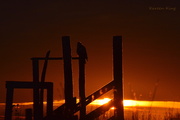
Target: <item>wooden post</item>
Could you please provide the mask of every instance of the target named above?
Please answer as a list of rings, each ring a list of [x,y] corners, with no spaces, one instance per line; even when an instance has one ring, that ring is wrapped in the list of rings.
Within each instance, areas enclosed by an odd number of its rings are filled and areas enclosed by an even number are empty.
[[[26,109],[25,112],[25,118],[26,116],[25,120],[32,120],[32,109]]]
[[[116,109],[114,111],[115,120],[124,120],[124,116],[123,101],[123,81],[122,76],[123,78],[122,73],[122,37],[120,36],[114,36],[113,39],[113,64],[114,80],[114,106]]]
[[[64,66],[64,77],[65,83],[64,81],[65,91],[65,97],[66,111],[65,109],[66,113],[65,111],[66,115],[64,116],[68,117],[67,120],[69,120],[73,117],[72,116],[73,111],[72,113],[73,104],[71,103],[75,103],[73,101],[73,89],[72,76],[72,72],[71,57],[72,59],[71,54],[70,41],[70,37],[68,36],[63,36],[62,39],[63,56]]]
[[[86,111],[86,106],[85,101],[86,103],[85,88],[85,65],[87,58],[86,48],[79,42],[77,44],[77,53],[79,56],[79,89],[80,105],[80,120],[84,120],[85,119]]]
[[[47,92],[47,116],[51,116],[53,112],[53,83],[52,83],[48,85]],[[49,117],[49,119],[50,119],[50,118]]]
[[[32,60],[33,68],[33,81],[35,84],[34,88],[33,89],[33,102],[34,100],[33,109],[34,109],[33,112],[34,120],[41,120],[41,114],[38,113],[40,113],[39,110],[40,110],[39,107],[40,106],[39,103],[39,85],[38,87],[39,79],[39,63],[38,59],[34,59]]]
[[[43,109],[44,103],[43,105],[44,99],[44,85],[46,73],[48,63],[48,59],[50,54],[50,52],[49,50],[46,54],[45,60],[43,68],[41,78],[41,82],[40,80],[42,87],[41,85],[40,94],[40,104],[39,102],[40,106],[40,113],[39,113],[41,116],[41,120],[43,117]]]
[[[5,120],[12,120],[12,110],[13,104],[12,106],[13,100],[13,93],[14,89],[12,88],[10,88],[6,86],[7,88],[6,99],[6,103],[5,116]]]

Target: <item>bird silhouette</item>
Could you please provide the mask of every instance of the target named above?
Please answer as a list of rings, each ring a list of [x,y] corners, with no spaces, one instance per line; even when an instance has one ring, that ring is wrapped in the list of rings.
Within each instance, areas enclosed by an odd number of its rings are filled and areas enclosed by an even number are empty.
[[[84,60],[84,62],[85,64],[87,60],[88,62],[88,58],[87,54],[86,49],[79,41],[77,44],[77,54],[79,55],[79,59]]]

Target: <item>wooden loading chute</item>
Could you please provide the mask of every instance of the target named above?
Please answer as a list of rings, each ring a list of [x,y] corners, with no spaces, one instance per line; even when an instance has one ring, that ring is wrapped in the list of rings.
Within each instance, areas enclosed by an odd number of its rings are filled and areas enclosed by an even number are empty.
[[[109,83],[103,87],[87,97],[85,97],[85,78],[84,74],[85,70],[85,62],[87,58],[87,54],[86,53],[85,48],[81,49],[82,51],[80,52],[85,54],[78,54],[79,56],[79,89],[80,93],[79,94],[80,98],[80,102],[74,105],[71,110],[73,115],[77,112],[80,111],[80,115],[79,119],[82,120],[93,120],[97,118],[101,115],[103,114],[111,108],[112,106],[116,108],[114,111],[114,116],[111,117],[107,120],[124,120],[123,100],[123,90],[122,71],[122,37],[120,36],[114,36],[113,39],[113,70],[114,80]],[[114,90],[114,99],[108,102],[107,104],[103,105],[87,114],[86,113],[86,106],[106,93],[111,90]],[[63,114],[65,110],[64,109],[66,108],[66,104],[64,104],[62,105],[53,111],[53,116],[52,114],[51,119],[55,120],[59,120],[59,118],[66,120],[66,119],[63,118],[64,114]],[[74,116],[74,120],[78,120],[78,118]],[[44,120],[47,120],[47,117],[45,117]],[[85,46],[80,46],[83,47]]]
[[[77,51],[78,57],[71,57],[70,37],[65,35],[62,39],[63,57],[49,57],[49,51],[46,55],[46,57],[35,57],[31,59],[33,64],[33,82],[27,82],[28,86],[23,87],[25,88],[29,88],[33,89],[33,114],[34,120],[89,120],[93,120],[97,118],[101,115],[108,111],[112,106],[116,108],[114,111],[114,115],[108,120],[124,120],[123,99],[123,92],[122,69],[122,36],[113,36],[113,73],[114,79],[109,83],[103,87],[87,97],[85,95],[85,65],[87,60],[87,56],[86,49],[82,44],[78,42],[77,47]],[[53,111],[53,100],[52,83],[45,82],[45,77],[47,65],[49,60],[63,60],[64,64],[64,87],[65,99],[65,103]],[[71,61],[74,60],[79,60],[79,92],[80,102],[76,104],[76,97],[73,96],[72,68]],[[115,91],[114,92],[114,98],[106,104],[101,106],[87,114],[86,111],[86,106],[106,93],[111,90]],[[13,101],[13,94],[11,89],[16,87],[15,86],[11,86],[13,82],[7,81],[7,96],[6,105],[5,120],[12,120],[11,106]],[[47,113],[45,117],[43,117],[43,89],[47,89],[46,84],[50,84],[51,87],[48,93],[48,98]],[[43,71],[41,77],[41,82],[39,79],[39,61],[44,59],[44,66]],[[80,117],[74,114],[79,111],[80,113]]]

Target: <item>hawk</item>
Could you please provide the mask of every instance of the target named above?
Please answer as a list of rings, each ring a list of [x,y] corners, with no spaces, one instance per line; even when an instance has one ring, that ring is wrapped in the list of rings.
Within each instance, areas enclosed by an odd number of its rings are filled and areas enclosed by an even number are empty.
[[[84,62],[85,64],[87,60],[88,62],[88,58],[87,54],[86,49],[79,41],[77,44],[77,54],[78,54],[80,59],[84,60]]]

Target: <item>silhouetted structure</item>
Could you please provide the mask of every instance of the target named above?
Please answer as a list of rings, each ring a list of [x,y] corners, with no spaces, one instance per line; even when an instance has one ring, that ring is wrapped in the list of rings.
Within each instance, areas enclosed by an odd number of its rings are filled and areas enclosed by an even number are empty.
[[[14,88],[29,88],[33,89],[33,114],[34,120],[78,120],[78,116],[75,115],[76,112],[80,111],[80,120],[94,120],[114,106],[115,108],[113,117],[109,118],[109,120],[124,120],[123,99],[123,91],[122,68],[122,36],[113,36],[113,70],[114,80],[100,89],[95,92],[87,97],[86,98],[85,91],[85,65],[88,58],[85,46],[83,46],[79,41],[77,44],[77,53],[79,57],[71,57],[70,36],[63,36],[62,39],[63,57],[49,57],[50,51],[48,51],[45,57],[37,57],[31,58],[33,67],[33,82],[27,82],[7,81],[6,84],[7,92],[5,118],[5,120],[12,120],[12,112],[13,92]],[[53,84],[49,82],[45,82],[46,68],[47,70],[48,60],[63,60],[64,64],[64,83],[65,103],[53,111]],[[87,105],[106,93],[111,90],[114,90],[114,99],[87,114],[86,113],[86,107]],[[73,84],[72,69],[71,60],[73,59],[79,61],[79,92],[80,102],[76,104],[76,99],[73,95]],[[43,99],[44,89],[47,89],[47,115],[43,118]],[[39,61],[44,59],[44,65],[43,70],[41,75],[41,79],[39,79]],[[30,115],[28,115],[27,119],[31,119]]]
[[[5,120],[12,120],[12,110],[13,96],[14,90],[15,88],[28,89],[32,89],[36,86],[38,88],[48,89],[47,90],[47,115],[51,115],[53,110],[53,83],[49,82],[45,82],[43,85],[40,83],[28,82],[12,81],[6,81],[7,94],[6,97],[6,103],[5,116]]]
[[[79,56],[79,90],[80,104],[81,108],[80,109],[80,120],[84,120],[85,118],[86,112],[85,97],[86,99],[85,92],[85,65],[86,61],[88,58],[87,54],[86,49],[79,41],[77,44],[77,53]]]

